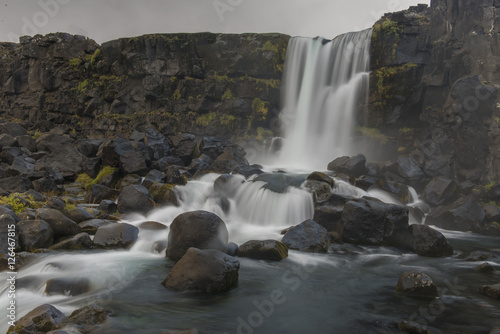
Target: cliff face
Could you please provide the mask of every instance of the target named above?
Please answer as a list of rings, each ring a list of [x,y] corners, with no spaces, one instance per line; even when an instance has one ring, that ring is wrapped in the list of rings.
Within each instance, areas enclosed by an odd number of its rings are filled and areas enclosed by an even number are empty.
[[[45,130],[57,124],[87,135],[105,135],[114,132],[130,133],[133,129],[143,126],[151,126],[166,134],[184,131],[224,137],[241,136],[254,133],[258,127],[268,127],[279,109],[279,89],[285,54],[289,36],[277,34],[245,34],[237,35],[202,33],[196,34],[163,34],[121,39],[105,43],[101,46],[88,38],[58,33],[45,36],[23,37],[19,44],[5,43],[0,44],[0,113],[21,119],[35,129]]]
[[[394,158],[400,155],[408,155],[419,164],[428,178],[443,176],[462,182],[468,180],[479,186],[475,190],[482,193],[489,199],[497,199],[493,189],[500,178],[500,110],[497,89],[500,83],[500,52],[499,47],[500,17],[497,13],[500,3],[492,0],[465,1],[455,0],[433,0],[429,9],[425,6],[413,7],[406,11],[385,15],[374,27],[372,49],[372,67],[369,110],[363,119],[365,126],[376,128],[380,133],[382,150],[387,154],[383,158]]]

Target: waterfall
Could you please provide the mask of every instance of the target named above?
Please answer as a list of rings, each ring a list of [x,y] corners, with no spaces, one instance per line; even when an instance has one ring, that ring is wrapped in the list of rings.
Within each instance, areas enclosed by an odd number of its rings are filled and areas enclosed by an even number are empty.
[[[281,120],[284,132],[284,145],[279,158],[279,164],[308,169],[325,169],[328,162],[339,156],[359,153],[354,151],[351,138],[357,112],[366,105],[368,93],[369,77],[371,29],[364,31],[344,34],[332,40],[297,37],[290,40],[286,55],[282,92],[282,105]]]

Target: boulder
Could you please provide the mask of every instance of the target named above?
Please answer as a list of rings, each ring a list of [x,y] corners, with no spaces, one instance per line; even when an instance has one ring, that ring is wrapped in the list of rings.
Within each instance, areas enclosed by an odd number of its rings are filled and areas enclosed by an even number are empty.
[[[262,166],[256,165],[249,165],[251,166],[244,165],[240,165],[236,167],[230,172],[233,174],[239,174],[244,176],[247,180],[250,176],[255,175],[259,175],[264,173],[262,170]]]
[[[145,187],[136,185],[131,185],[124,188],[120,194],[118,198],[117,206],[120,213],[136,213],[134,212],[145,214],[152,210],[155,204],[151,195],[149,191]]]
[[[23,176],[15,176],[11,177],[7,177],[2,179],[0,183],[0,192],[11,192],[22,193],[27,191],[31,189],[35,189],[34,185],[38,180],[34,181],[34,183],[27,177]]]
[[[346,242],[364,245],[385,245],[399,246],[404,243],[404,239],[408,225],[408,209],[397,205],[387,204],[375,199],[369,198],[352,200],[346,203],[342,215],[342,221],[344,224],[344,230],[341,238]]]
[[[54,209],[60,211],[64,210],[64,209],[66,206],[66,202],[58,198],[49,198],[46,203],[46,206],[49,208]]]
[[[12,233],[9,237],[9,227],[14,227],[16,230],[16,220],[11,216],[7,214],[1,214],[0,217],[0,254],[9,254],[9,238],[13,239],[12,238]],[[19,244],[19,234],[15,233],[14,239],[17,247]]]
[[[481,224],[485,217],[485,212],[474,195],[460,198],[452,204],[438,207],[432,211],[427,217],[425,223],[428,225],[434,225],[438,227],[450,230],[467,231],[477,231],[481,229]]]
[[[69,218],[70,218],[77,223],[81,223],[81,222],[93,219],[97,218],[96,217],[95,215],[85,209],[81,207],[78,207],[74,209],[69,213]]]
[[[54,232],[54,236],[55,238],[67,236],[72,236],[81,233],[81,230],[77,223],[67,217],[59,211],[54,209],[46,208],[41,208],[36,211],[36,220],[42,220],[48,223]]]
[[[332,189],[334,185],[334,180],[329,176],[324,173],[316,171],[307,176],[306,180],[309,180],[322,182],[328,184]]]
[[[428,203],[435,206],[438,206],[443,204],[456,195],[457,185],[453,180],[443,177],[436,177],[426,186],[421,195],[422,198]]]
[[[332,192],[332,188],[331,187],[328,183],[320,181],[310,180],[306,180],[302,185],[307,191],[313,195],[313,200],[315,204],[319,202],[321,202],[325,201],[329,197]]]
[[[48,296],[57,295],[77,296],[85,293],[90,291],[90,281],[86,278],[55,278],[47,281],[46,285],[45,292]]]
[[[486,262],[480,265],[475,267],[474,269],[479,272],[482,273],[488,274],[492,274],[495,272],[495,268],[490,264]]]
[[[26,160],[23,156],[19,156],[14,158],[14,160],[11,165],[8,169],[7,172],[8,174],[13,176],[20,175],[28,175],[34,172],[35,166],[35,165],[27,161]]]
[[[168,274],[162,284],[168,288],[180,291],[201,291],[211,293],[225,292],[237,283],[238,279],[238,273],[240,265],[238,260],[234,257],[228,255],[217,250],[202,250],[195,248],[189,248]]]
[[[184,185],[187,183],[187,179],[186,175],[185,170],[184,170],[177,166],[169,166],[166,172],[166,183],[170,184],[179,185]]]
[[[100,202],[98,209],[102,212],[103,212],[107,214],[112,214],[118,211],[118,207],[117,205],[114,201],[108,200],[104,200]]]
[[[398,328],[401,332],[411,334],[432,334],[427,328],[427,326],[425,325],[420,324],[416,322],[408,321],[402,321],[398,323]]]
[[[189,248],[194,247],[200,249],[214,249],[226,252],[228,245],[228,232],[225,223],[215,214],[205,211],[195,211],[191,212],[186,212],[176,217],[170,226],[170,230],[168,240],[167,256],[175,261],[179,260],[186,252]]]
[[[115,222],[109,220],[97,219],[92,219],[80,223],[78,224],[82,231],[92,235],[95,235],[99,227],[111,224],[114,224]]]
[[[288,257],[288,248],[285,244],[278,241],[272,240],[267,240],[261,241],[253,240],[245,243],[239,246],[236,253],[238,257],[244,257],[248,258],[264,260],[279,261],[284,259]]]
[[[464,260],[472,262],[484,261],[489,259],[493,257],[495,257],[492,253],[480,251],[474,251]]]
[[[165,206],[170,205],[178,207],[179,203],[175,189],[173,185],[161,183],[156,183],[151,185],[149,189],[155,203]]]
[[[57,183],[51,177],[47,176],[33,181],[32,186],[37,192],[46,193],[53,193],[60,194],[62,193],[62,189],[58,187]]]
[[[117,182],[116,188],[120,190],[121,190],[127,186],[130,185],[140,185],[141,178],[139,175],[135,174],[130,174],[125,176]]]
[[[90,237],[88,233],[83,232],[71,237],[69,237],[55,244],[50,247],[51,250],[83,250],[92,248],[93,242]]]
[[[174,155],[182,160],[184,165],[187,166],[190,164],[194,156],[195,150],[197,146],[196,138],[193,134],[182,133],[184,134],[179,134],[170,138],[171,141],[174,147],[173,155]]]
[[[353,157],[348,157],[346,156],[337,158],[328,164],[327,168],[329,171],[333,171],[337,173],[342,173],[358,177],[366,173],[366,157],[361,154]]]
[[[323,253],[328,251],[329,243],[330,237],[329,239],[328,231],[322,226],[312,220],[306,220],[300,224],[289,229],[284,236],[281,241],[283,244],[287,245],[289,249],[297,250],[307,252]]]
[[[54,237],[54,232],[51,227],[48,223],[42,220],[28,220],[26,221],[22,221],[17,224],[18,231],[20,244],[22,249],[26,251],[31,252],[38,249],[44,249],[48,248],[52,245]]]
[[[330,205],[320,205],[315,207],[314,215],[313,220],[323,227],[329,232],[336,232],[340,238],[343,233],[344,227],[344,223],[342,220],[343,206],[341,205],[336,206]]]
[[[17,321],[14,326],[12,326],[8,329],[7,333],[15,333],[22,334],[20,333],[34,334],[45,333],[55,329],[58,324],[62,322],[65,318],[64,314],[54,307],[48,304],[44,304],[34,309],[24,316]]]
[[[85,202],[91,204],[96,204],[101,202],[104,200],[112,200],[116,199],[119,195],[119,192],[106,186],[97,184],[92,184],[94,185],[91,185],[85,198]]]
[[[132,225],[124,223],[116,223],[112,224],[107,224],[98,228],[94,237],[93,242],[93,246],[97,248],[111,249],[120,248],[130,248],[135,242],[138,238],[139,230],[138,228]]]
[[[486,221],[491,222],[500,222],[500,208],[496,205],[492,203],[491,203],[484,206],[483,209],[485,212],[485,217]]]
[[[170,151],[170,147],[166,138],[164,135],[148,127],[145,134],[144,141],[147,146],[151,151],[153,160],[158,160],[167,157]]]
[[[425,225],[414,224],[408,227],[409,238],[410,238],[408,245],[413,251],[419,255],[431,257],[444,257],[453,255],[453,248],[451,247],[442,233]]]
[[[73,330],[73,329],[80,333],[94,333],[99,326],[105,323],[111,313],[112,312],[99,306],[94,305],[90,305],[73,311],[68,318],[57,326],[57,328],[67,328]]]
[[[492,297],[498,299],[500,299],[500,282],[499,284],[491,285],[487,285],[480,287],[479,291],[483,294],[487,296]]]
[[[15,147],[19,146],[19,144],[17,140],[15,138],[8,134],[4,133],[0,133],[0,150],[1,150],[5,147]]]
[[[145,159],[141,153],[134,150],[135,151],[129,151],[122,154],[119,158],[119,167],[123,174],[131,174],[146,175],[148,168]]]
[[[19,216],[15,214],[14,210],[13,209],[10,205],[0,205],[0,216],[5,215],[11,216],[15,221],[15,222],[19,222],[20,220]],[[3,224],[5,225],[6,223],[0,221],[0,224]],[[1,226],[3,225],[0,225]]]
[[[428,298],[435,298],[440,297],[438,293],[437,288],[431,278],[427,274],[419,272],[412,271],[410,272],[406,272],[401,275],[397,284],[396,291],[404,294],[417,297]]]
[[[158,183],[162,183],[166,178],[166,174],[160,171],[153,169],[148,172],[148,173],[143,180],[141,185],[148,189],[154,184]]]
[[[153,221],[147,221],[142,223],[138,226],[142,229],[154,231],[159,231],[168,229],[169,228],[165,225],[161,223]]]
[[[97,153],[98,153],[99,149],[103,142],[101,139],[83,139],[85,140],[80,140],[77,144],[77,148],[79,152],[83,155],[88,158],[92,158],[96,157]]]

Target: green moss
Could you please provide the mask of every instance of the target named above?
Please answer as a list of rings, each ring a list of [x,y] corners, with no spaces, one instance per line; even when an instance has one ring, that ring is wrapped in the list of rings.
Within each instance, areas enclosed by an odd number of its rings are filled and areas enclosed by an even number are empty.
[[[223,95],[221,99],[224,100],[232,100],[237,99],[237,97],[233,95],[233,94],[230,89],[227,89]]]
[[[85,80],[78,83],[78,87],[77,88],[78,92],[83,92],[88,88],[89,84],[89,80],[87,79],[85,79]]]
[[[212,76],[216,81],[221,82],[232,82],[235,81],[231,79],[226,75],[222,75],[222,76],[217,74],[217,72],[214,72],[213,76]]]
[[[170,80],[171,83],[175,83],[177,81],[177,77],[173,76],[171,76],[169,80]]]
[[[363,136],[378,140],[380,143],[384,144],[388,142],[389,141],[389,137],[381,133],[379,129],[366,127],[358,127],[357,129]]]
[[[262,49],[264,51],[269,51],[275,53],[277,53],[279,51],[278,46],[274,45],[271,41],[267,41],[264,45]]]
[[[400,26],[398,22],[390,20],[389,18],[385,18],[381,25],[381,30],[385,33],[391,33],[398,34],[402,32],[403,30],[401,26]]]
[[[396,94],[398,87],[395,87],[395,78],[405,72],[409,70],[417,67],[417,64],[412,63],[408,63],[400,66],[392,66],[384,67],[380,68],[375,71],[376,83],[376,95],[373,97],[380,103],[384,104]]]
[[[88,188],[91,184],[92,186],[93,180],[88,174],[84,173],[79,175],[78,176],[75,182],[80,183],[86,188]]]
[[[174,101],[177,101],[181,99],[182,97],[180,90],[176,90],[173,95],[172,97]]]
[[[11,194],[7,196],[0,197],[0,205],[10,205],[16,214],[18,214],[25,210],[28,207],[24,204],[23,204],[19,198],[16,198],[20,195],[15,193],[16,194]]]
[[[492,182],[484,186],[484,189],[488,191],[493,188],[496,184],[495,180],[494,182],[493,180]]]
[[[256,115],[260,117],[263,120],[265,120],[267,116],[269,108],[269,106],[268,108],[269,102],[264,101],[259,98],[255,98],[253,101],[252,105],[252,109]]]
[[[74,58],[69,60],[69,65],[76,68],[77,67],[78,67],[84,62],[79,58]]]
[[[257,133],[256,140],[260,141],[264,141],[267,138],[275,136],[271,129],[265,129],[261,127],[260,127],[258,128],[257,129]]]
[[[404,135],[412,135],[414,133],[414,129],[409,128],[405,127],[399,129],[399,132]]]
[[[235,124],[236,118],[235,116],[231,115],[223,115],[220,117],[220,121],[221,125],[226,126],[231,126]]]
[[[94,66],[96,65],[98,61],[102,59],[101,51],[98,47],[98,49],[96,49],[92,56],[90,58],[90,63],[93,67]]]
[[[41,133],[41,132],[37,130],[37,132],[36,130],[32,136],[33,140],[34,138],[35,140],[43,135],[43,133]]]
[[[105,166],[99,173],[96,178],[92,181],[92,184],[96,184],[103,178],[110,175],[116,171],[116,168],[109,166]]]
[[[195,122],[197,124],[195,125],[206,127],[210,125],[216,118],[217,116],[215,112],[211,112],[211,113],[206,114],[198,117]]]

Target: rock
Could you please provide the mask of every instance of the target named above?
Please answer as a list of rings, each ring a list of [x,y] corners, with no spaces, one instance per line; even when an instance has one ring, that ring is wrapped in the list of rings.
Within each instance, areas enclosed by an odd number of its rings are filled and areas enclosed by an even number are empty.
[[[444,257],[453,255],[453,250],[442,233],[424,225],[414,224],[408,227],[409,235],[410,238],[409,245],[412,250],[419,255],[431,257]]]
[[[3,147],[1,151],[0,157],[3,162],[9,165],[11,165],[14,163],[15,159],[19,157],[19,158],[23,159],[25,157],[23,151],[18,147]]]
[[[236,167],[230,172],[233,174],[238,174],[243,175],[247,180],[250,176],[255,175],[259,175],[264,173],[261,168],[263,167],[261,166],[258,167],[254,165],[249,166],[245,165],[240,165]]]
[[[174,156],[169,156],[156,161],[152,166],[152,168],[165,172],[167,171],[169,167],[174,166],[185,166],[183,160],[178,157]]]
[[[233,242],[229,242],[228,245],[226,253],[227,254],[231,256],[237,256],[237,254],[239,246]]]
[[[0,216],[3,215],[7,215],[12,217],[15,221],[15,222],[19,222],[20,220],[20,218],[15,213],[13,209],[10,205],[0,205]],[[0,223],[3,224],[7,224],[4,222]]]
[[[93,242],[90,237],[88,233],[83,232],[71,237],[67,238],[55,244],[50,247],[51,250],[83,250],[92,248]]]
[[[405,333],[412,334],[432,334],[427,328],[427,326],[415,322],[407,321],[402,321],[398,323],[398,329],[403,332]]]
[[[125,176],[117,182],[117,184],[116,188],[120,190],[124,190],[122,189],[129,185],[140,185],[140,182],[141,178],[139,175],[135,174],[130,174]]]
[[[60,212],[56,210],[48,208],[41,208],[36,211],[36,220],[42,220],[48,223],[54,232],[54,236],[55,238],[67,236],[72,236],[81,233],[81,230],[77,223],[68,218]]]
[[[138,238],[139,230],[138,228],[132,225],[124,223],[115,223],[113,224],[107,224],[98,228],[93,240],[94,247],[99,248],[111,249],[118,248],[130,248],[135,242]]]
[[[29,162],[27,162],[25,158],[21,156],[17,156],[19,157],[15,157],[13,162],[7,171],[8,174],[13,176],[20,175],[28,175],[34,172],[35,166],[35,165]]]
[[[197,158],[192,160],[190,164],[187,168],[188,172],[193,175],[199,170],[202,169],[210,169],[211,163],[212,165],[213,161],[208,155],[202,154]]]
[[[344,230],[342,236],[343,240],[350,243],[366,245],[381,245],[386,244],[388,245],[399,246],[404,243],[404,239],[408,225],[408,209],[400,206],[384,203],[375,199],[364,198],[352,200],[346,203],[342,215],[342,221],[344,224]]]
[[[98,209],[102,212],[109,214],[113,214],[118,211],[118,207],[117,205],[114,201],[108,200],[104,200],[100,202]]]
[[[90,305],[76,310],[72,312],[68,319],[63,322],[56,327],[61,328],[66,328],[77,331],[80,333],[94,333],[99,326],[105,323],[112,312],[99,306],[94,305]]]
[[[474,269],[479,272],[481,273],[492,274],[495,272],[495,268],[490,264],[487,262],[475,267]]]
[[[426,186],[421,195],[424,200],[431,205],[438,206],[443,204],[456,195],[457,186],[454,181],[444,177],[436,177]]]
[[[83,139],[85,140],[80,140],[77,145],[77,148],[79,152],[83,155],[88,158],[92,158],[96,157],[97,153],[98,153],[99,149],[103,142],[101,139]]]
[[[56,184],[60,184],[64,183],[64,178],[63,176],[57,168],[49,166],[46,166],[42,169],[44,170],[48,173],[49,177],[53,179],[56,183]]]
[[[33,333],[34,334],[45,333],[55,329],[58,324],[62,322],[65,318],[64,314],[54,307],[48,304],[44,304],[34,309],[24,316],[17,321],[14,326],[12,326],[8,329],[7,333],[16,333],[20,334],[23,333],[29,334]]]
[[[116,199],[119,195],[119,193],[117,190],[111,189],[109,187],[97,184],[92,184],[89,189],[87,195],[85,198],[85,202],[91,204],[96,204],[101,202],[104,200],[112,200]]]
[[[164,206],[172,205],[173,206],[178,206],[179,203],[175,189],[173,185],[161,183],[156,183],[151,185],[149,189],[155,203]]]
[[[404,294],[417,297],[428,298],[435,298],[440,297],[438,293],[437,288],[431,278],[427,274],[419,272],[412,271],[401,274],[396,289],[396,291]]]
[[[33,201],[41,202],[45,202],[47,199],[48,198],[44,195],[32,189],[23,193],[22,196],[26,198],[30,198]]]
[[[189,248],[168,274],[162,284],[169,288],[180,291],[201,291],[211,293],[217,293],[224,292],[228,290],[238,282],[238,273],[240,265],[237,259],[221,252],[217,250],[202,250],[195,248]]]
[[[166,174],[160,171],[153,169],[149,171],[149,172],[145,177],[141,185],[148,189],[154,184],[157,183],[162,183],[166,178]]]
[[[191,134],[183,133],[185,134],[180,134],[170,138],[172,143],[174,147],[174,155],[182,160],[184,165],[187,166],[191,163],[197,145],[195,136]]]
[[[480,230],[481,224],[485,217],[485,213],[475,196],[471,195],[471,196],[460,198],[452,204],[438,207],[432,211],[427,217],[425,223],[428,225],[434,225],[438,227],[450,230],[467,231],[475,231]]]
[[[183,213],[176,217],[170,226],[170,230],[168,240],[167,256],[175,261],[179,260],[189,248],[194,247],[200,249],[212,249],[219,250],[223,252],[227,251],[228,241],[228,232],[225,223],[215,214],[205,211],[194,211]]]
[[[487,296],[492,297],[498,299],[500,299],[500,282],[499,284],[491,285],[487,285],[480,287],[479,291],[483,294]]]
[[[314,213],[313,220],[323,227],[329,232],[335,232],[341,237],[343,233],[344,227],[344,223],[342,220],[343,206],[321,205],[316,207]]]
[[[139,226],[139,228],[147,230],[157,231],[164,230],[168,229],[169,228],[165,225],[154,221],[148,221],[141,223]]]
[[[187,183],[187,179],[186,175],[182,172],[183,170],[177,166],[169,166],[166,172],[166,183],[171,184],[180,185],[184,185]]]
[[[409,157],[401,157],[397,159],[396,164],[397,171],[400,176],[409,181],[416,181],[421,180],[424,176],[424,174],[420,167]]]
[[[9,177],[1,179],[0,188],[0,192],[11,192],[22,193],[35,188],[34,184],[42,179],[33,182],[28,178],[24,176],[15,176],[13,177]]]
[[[264,260],[279,261],[284,259],[288,257],[288,248],[285,244],[278,241],[272,240],[267,240],[261,241],[253,240],[244,243],[238,247],[237,254],[238,257],[244,257],[248,258]]]
[[[118,198],[117,206],[120,213],[133,213],[135,212],[145,214],[152,210],[155,204],[151,195],[149,191],[144,187],[135,185],[131,185],[124,188],[120,194]]]
[[[161,334],[199,334],[199,333],[198,329],[192,328],[194,329],[178,330],[166,330],[161,332]]]
[[[170,151],[170,147],[166,138],[164,135],[148,127],[145,134],[145,144],[151,149],[152,153],[152,157],[155,161],[163,158],[167,157]]]
[[[484,206],[483,209],[485,212],[485,218],[487,222],[500,222],[500,208],[496,206],[497,205],[491,203]]]
[[[332,188],[327,183],[319,181],[311,180],[306,180],[303,184],[303,186],[307,191],[313,195],[313,200],[315,204],[319,202],[322,202],[329,198],[329,197],[332,192]]]
[[[53,193],[60,194],[62,193],[62,189],[58,187],[57,183],[50,177],[44,177],[33,181],[31,189],[32,188],[34,188],[37,192],[46,193]]]
[[[8,134],[4,133],[0,133],[0,150],[1,150],[6,147],[14,147],[19,146],[19,144],[17,140],[13,137]]]
[[[80,223],[78,224],[82,231],[83,232],[93,235],[96,233],[99,227],[104,226],[110,224],[114,224],[114,222],[108,220],[98,219],[92,219]]]
[[[358,177],[366,173],[366,157],[362,154],[352,157],[348,157],[346,156],[338,158],[333,161],[329,163],[327,168],[329,171],[333,171],[339,173],[343,173],[351,175]]]
[[[378,188],[378,184],[379,180],[376,178],[372,176],[366,175],[362,175],[362,176],[356,179],[354,184],[355,186],[364,190],[367,191],[372,188]]]
[[[96,218],[96,216],[82,207],[78,207],[74,209],[69,213],[69,218],[78,223]]]
[[[62,200],[58,198],[49,198],[46,203],[46,206],[49,208],[60,211],[63,211],[66,205],[66,203]]]
[[[130,152],[126,152],[122,155],[120,155],[119,166],[122,173],[127,174],[132,174],[145,175],[148,169],[146,162],[144,158],[140,152],[132,151]]]
[[[46,285],[45,292],[48,296],[57,295],[77,296],[86,293],[90,291],[90,281],[86,278],[55,278],[47,281]]]
[[[492,253],[480,251],[473,251],[466,259],[466,261],[474,262],[483,261],[490,259],[492,257],[494,257]]]
[[[333,188],[334,184],[334,180],[332,178],[325,174],[321,172],[316,171],[307,176],[306,180],[311,180],[316,181],[323,182],[327,184],[331,187]]]
[[[322,226],[312,220],[306,220],[300,224],[289,229],[284,236],[281,241],[283,244],[287,245],[289,249],[297,250],[307,252],[323,253],[328,251],[329,243],[329,239],[328,231]]]
[[[44,249],[48,248],[52,245],[54,237],[54,232],[51,227],[48,223],[42,220],[29,220],[27,221],[22,221],[17,224],[18,231],[20,244],[22,249],[26,251],[31,252],[38,249]]]
[[[12,230],[16,230],[16,220],[11,216],[3,213],[0,217],[0,254],[9,254],[9,242],[9,238],[13,239],[12,238],[12,231],[9,237],[9,229]],[[19,234],[16,232],[14,238],[16,246],[19,245]]]

